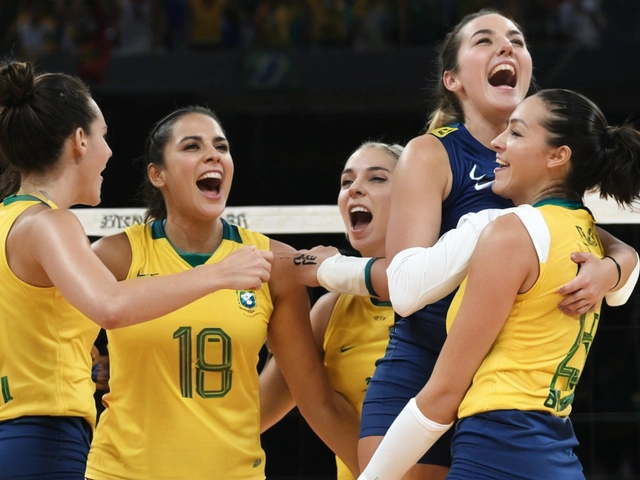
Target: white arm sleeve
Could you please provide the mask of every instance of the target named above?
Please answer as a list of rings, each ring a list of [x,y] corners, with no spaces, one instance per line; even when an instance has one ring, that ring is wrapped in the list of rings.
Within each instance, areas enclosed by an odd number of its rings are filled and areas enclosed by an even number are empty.
[[[605,297],[606,303],[610,306],[619,306],[625,304],[631,295],[639,278],[640,270],[640,259],[636,251],[636,264],[632,273],[625,284],[617,290],[609,293]]]
[[[416,404],[415,398],[411,398],[408,403],[393,422],[366,468],[357,480],[399,480],[442,435],[450,428],[452,424],[445,425],[437,423],[424,416]]]
[[[405,317],[449,294],[459,286],[467,273],[468,265],[481,231],[489,222],[501,215],[514,211],[515,207],[506,209],[489,209],[465,215],[459,220],[457,228],[451,230],[442,236],[434,246],[428,248],[416,247],[406,249],[395,255],[387,270],[390,299],[395,311]]]

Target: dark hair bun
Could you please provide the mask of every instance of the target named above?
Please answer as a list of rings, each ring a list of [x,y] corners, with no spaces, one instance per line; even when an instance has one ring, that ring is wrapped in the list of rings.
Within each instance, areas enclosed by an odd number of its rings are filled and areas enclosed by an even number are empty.
[[[5,107],[16,106],[28,100],[34,94],[35,76],[32,64],[27,62],[10,62],[0,66],[0,106]]]

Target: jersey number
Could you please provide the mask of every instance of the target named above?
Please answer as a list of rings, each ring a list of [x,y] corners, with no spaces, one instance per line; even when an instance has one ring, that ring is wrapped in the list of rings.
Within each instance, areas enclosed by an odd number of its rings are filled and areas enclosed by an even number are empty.
[[[204,398],[217,398],[225,396],[231,390],[232,380],[232,345],[230,337],[220,328],[203,328],[196,337],[196,360],[195,364],[196,390],[199,395]],[[173,333],[173,338],[179,340],[179,362],[180,388],[182,396],[186,398],[193,398],[193,391],[192,344],[191,327],[181,327]],[[208,388],[204,385],[207,378],[211,381],[211,374],[217,374],[216,388]],[[206,348],[209,343],[215,343],[215,351]],[[215,363],[207,361],[207,356],[218,358]]]
[[[10,392],[9,385],[8,376],[4,376],[0,378],[0,382],[3,401],[5,403],[7,403],[13,399]]]
[[[555,373],[550,386],[549,394],[544,404],[546,407],[551,408],[558,412],[561,412],[571,405],[574,399],[574,390],[579,380],[584,363],[580,368],[570,366],[569,363],[581,346],[584,345],[585,353],[584,357],[586,363],[586,358],[590,350],[595,334],[599,319],[599,314],[595,313],[589,331],[586,330],[587,326],[586,323],[587,313],[580,316],[580,329],[575,341],[568,354],[559,365]],[[558,384],[562,379],[565,386],[562,388]]]

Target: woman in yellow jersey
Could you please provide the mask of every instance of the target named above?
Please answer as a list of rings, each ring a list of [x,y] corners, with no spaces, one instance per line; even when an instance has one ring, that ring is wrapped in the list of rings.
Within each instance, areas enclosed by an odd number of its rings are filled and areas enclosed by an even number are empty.
[[[91,379],[91,349],[100,327],[109,329],[136,324],[159,317],[207,294],[222,289],[258,289],[270,276],[272,253],[257,251],[255,247],[244,249],[216,264],[170,277],[137,279],[125,282],[118,281],[91,249],[88,239],[78,219],[68,208],[73,205],[95,205],[99,203],[103,171],[112,153],[106,141],[107,125],[87,86],[77,78],[62,74],[35,74],[32,64],[10,61],[0,65],[0,157],[8,165],[0,180],[0,321],[0,479],[83,479],[96,413],[93,397],[95,386]]]
[[[325,368],[333,386],[360,414],[366,390],[377,360],[384,354],[394,316],[390,303],[372,297],[333,293],[327,293],[317,300],[311,311],[311,321],[316,343],[323,356]],[[366,258],[383,256],[392,179],[396,164],[402,150],[402,146],[373,142],[366,142],[353,152],[347,161],[341,174],[338,204],[351,246]],[[275,361],[270,360],[260,374],[261,416],[263,430],[269,428],[295,406],[293,399]],[[341,460],[336,457],[338,480],[348,480],[354,478]]]
[[[306,290],[274,262],[269,282],[260,287],[219,291],[152,322],[108,332],[111,374],[103,412],[90,451],[86,477],[93,480],[202,479],[264,479],[265,456],[260,444],[260,418],[257,362],[266,338],[299,407],[312,428],[336,453],[344,457],[352,470],[357,471],[357,414],[330,385],[314,343],[309,318],[309,298]],[[94,250],[118,279],[151,276],[158,279],[176,272],[192,271],[222,260],[246,244],[262,250],[293,251],[291,247],[255,232],[228,224],[222,218],[233,179],[234,167],[228,140],[217,116],[207,108],[192,106],[174,111],[158,122],[148,137],[146,150],[148,223],[127,228],[125,232],[96,241]]]
[[[453,463],[447,479],[499,479],[584,478],[581,465],[572,449],[578,444],[569,417],[575,389],[597,330],[600,307],[580,315],[567,315],[556,307],[560,298],[558,289],[577,274],[575,266],[569,259],[570,252],[589,252],[601,258],[604,252],[591,212],[581,203],[586,191],[598,188],[603,198],[612,198],[624,206],[640,198],[640,132],[628,126],[610,127],[600,109],[585,97],[569,90],[543,90],[526,100],[512,113],[506,130],[491,143],[497,154],[493,191],[520,206],[511,213],[499,217],[482,232],[470,263],[468,275],[455,297],[447,318],[448,336],[429,382],[397,417],[360,479],[397,480],[459,417],[452,444]],[[621,273],[612,289],[618,288]],[[619,269],[616,259],[608,258]]]

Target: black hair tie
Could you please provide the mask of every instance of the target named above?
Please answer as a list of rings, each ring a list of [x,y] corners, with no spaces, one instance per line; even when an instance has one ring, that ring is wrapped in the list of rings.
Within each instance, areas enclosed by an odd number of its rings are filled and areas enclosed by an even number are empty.
[[[613,149],[615,146],[614,138],[615,136],[615,132],[616,128],[611,126],[606,126],[605,131],[601,136],[601,144],[604,149]]]

